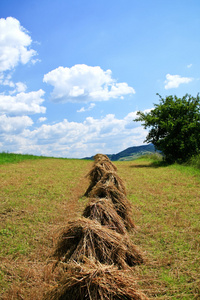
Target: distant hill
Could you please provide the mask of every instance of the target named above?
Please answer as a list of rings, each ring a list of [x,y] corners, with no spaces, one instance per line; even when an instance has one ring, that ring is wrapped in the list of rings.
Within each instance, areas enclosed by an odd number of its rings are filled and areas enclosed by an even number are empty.
[[[138,158],[139,156],[154,152],[155,152],[155,149],[153,144],[149,144],[149,145],[136,146],[130,147],[116,154],[107,154],[107,155],[111,161],[119,161],[119,160],[123,161],[128,160],[132,160]],[[94,156],[90,157],[86,157],[83,159],[88,159],[92,160]]]

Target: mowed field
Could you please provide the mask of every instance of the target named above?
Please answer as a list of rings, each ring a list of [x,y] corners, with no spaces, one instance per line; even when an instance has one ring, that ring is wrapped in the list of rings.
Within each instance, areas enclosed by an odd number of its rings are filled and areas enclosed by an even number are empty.
[[[60,228],[69,221],[80,217],[88,199],[83,196],[89,184],[88,179],[84,176],[92,169],[93,162],[84,160],[50,159],[42,159],[38,160],[29,160],[18,163],[0,165],[0,220],[1,224],[0,231],[1,246],[0,253],[0,299],[31,299],[38,300],[42,299],[44,293],[56,284],[56,274],[52,273],[52,265],[49,258],[54,246],[56,236]],[[124,182],[127,190],[127,197],[133,206],[132,217],[137,226],[137,231],[131,234],[132,241],[141,249],[145,258],[145,264],[132,268],[132,275],[138,283],[138,288],[142,291],[151,299],[200,299],[200,172],[188,167],[184,167],[176,165],[168,166],[159,166],[151,163],[153,162],[145,159],[127,162],[115,162],[118,174]]]

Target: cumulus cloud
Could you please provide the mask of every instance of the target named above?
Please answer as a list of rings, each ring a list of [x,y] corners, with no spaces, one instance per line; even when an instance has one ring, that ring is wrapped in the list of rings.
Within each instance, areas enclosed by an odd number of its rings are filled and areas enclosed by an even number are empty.
[[[89,107],[83,107],[79,110],[76,111],[78,112],[81,113],[79,112],[84,112],[92,110],[95,106],[95,103],[90,103]]]
[[[15,83],[11,80],[12,76],[11,74],[6,74],[6,75],[0,72],[0,85],[7,86],[11,87],[9,88],[13,88],[15,87]]]
[[[42,97],[43,97],[44,93],[44,91],[40,89],[40,90],[27,93],[22,92],[17,94],[14,96],[10,95],[6,95],[0,94],[0,110],[1,114],[14,115],[26,115],[40,113],[44,113],[46,112],[46,108],[42,106],[41,105],[44,100]],[[19,85],[18,88],[23,90],[26,87],[22,85]]]
[[[24,129],[30,126],[32,126],[33,122],[31,118],[27,116],[25,116],[9,117],[4,114],[2,115],[0,115],[0,130],[1,134],[10,134],[8,133],[14,134],[18,134],[22,132],[23,132]]]
[[[166,76],[165,85],[165,89],[178,88],[180,84],[186,84],[192,81],[194,79],[192,78],[186,77],[182,77],[179,75],[173,75],[167,74]]]
[[[59,67],[55,69],[44,75],[43,81],[53,86],[52,101],[59,102],[84,102],[105,101],[111,98],[122,98],[126,95],[135,93],[135,90],[126,83],[124,82],[118,83],[112,78],[112,74],[111,70],[104,71],[98,66],[93,67],[82,64],[72,66],[71,68],[63,67]]]
[[[11,95],[17,93],[25,92],[27,88],[26,84],[25,84],[22,82],[18,82],[16,83],[15,83],[13,87],[15,87],[15,89],[9,92]]]
[[[26,84],[22,83],[24,82],[19,82],[15,83],[11,80],[12,76],[11,74],[7,74],[5,77],[3,73],[1,73],[0,76],[0,85],[4,86],[8,86],[8,87],[13,89],[9,91],[9,95],[10,93],[11,95],[16,93],[25,92],[27,88]],[[5,92],[4,93],[5,95]]]
[[[131,112],[122,119],[116,118],[115,114],[109,114],[102,118],[87,117],[83,122],[71,122],[65,119],[61,122],[51,125],[43,124],[37,128],[28,128],[31,124],[31,120],[24,119],[24,127],[21,127],[21,131],[18,135],[11,126],[6,129],[4,127],[4,135],[0,137],[0,141],[3,145],[2,149],[24,153],[30,153],[40,155],[45,155],[63,157],[73,157],[80,158],[93,155],[99,152],[107,154],[116,153],[128,147],[135,145],[141,145],[145,139],[147,132],[138,122],[133,122],[133,120],[136,116],[136,112]],[[2,119],[2,124],[11,122],[11,118],[6,119]]]
[[[32,60],[32,58],[37,54],[36,50],[30,49],[30,47],[32,40],[26,29],[21,26],[19,21],[12,17],[5,18],[7,19],[1,18],[0,21],[0,73],[14,68],[20,63],[25,64]]]
[[[45,122],[47,119],[46,117],[40,117],[38,120],[39,123]]]

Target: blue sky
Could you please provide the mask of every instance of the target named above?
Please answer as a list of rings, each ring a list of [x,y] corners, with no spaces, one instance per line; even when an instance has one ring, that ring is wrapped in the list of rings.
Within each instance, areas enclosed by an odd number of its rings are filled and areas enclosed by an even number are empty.
[[[181,97],[187,93],[195,97],[200,90],[200,0],[140,0],[95,0],[60,0],[54,1],[48,0],[0,0],[0,152],[4,151],[61,157],[80,158],[98,153],[110,154],[119,152],[128,147],[142,145],[147,133],[140,124],[133,121],[138,110],[147,111],[159,102],[158,93],[162,96],[176,95]]]

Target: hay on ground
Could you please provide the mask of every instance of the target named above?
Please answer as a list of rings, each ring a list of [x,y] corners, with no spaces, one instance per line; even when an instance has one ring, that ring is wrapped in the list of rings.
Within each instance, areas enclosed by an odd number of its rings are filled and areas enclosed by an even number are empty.
[[[106,170],[110,170],[117,171],[117,168],[106,155],[100,154],[96,154],[94,157],[94,164],[96,165],[97,163],[103,166]]]
[[[90,179],[90,184],[86,192],[85,191],[85,196],[88,196],[93,187],[102,179],[106,171],[104,167],[102,165],[98,164],[97,164],[95,165],[94,165],[90,171],[86,176],[87,177]]]
[[[106,185],[108,184],[102,184],[100,181],[91,191],[88,195],[92,198],[106,198],[111,200],[119,216],[122,218],[127,229],[130,230],[136,227],[131,217],[132,213],[132,208],[130,203],[124,194],[121,192],[112,184]]]
[[[102,198],[104,199],[100,199],[92,198],[85,208],[83,212],[83,217],[98,221],[100,224],[105,226],[121,234],[126,234],[126,228],[123,221],[119,215],[117,213],[114,207],[112,202],[108,199]]]
[[[126,189],[122,179],[118,176],[116,172],[110,171],[106,171],[108,172],[104,172],[104,173],[100,180],[101,182],[101,184],[109,185],[113,184],[117,189],[125,195],[126,195]]]
[[[92,261],[88,261],[83,264],[79,264],[75,263],[67,264],[65,273],[56,287],[51,290],[45,297],[44,300],[112,300],[148,300],[148,298],[141,292],[136,289],[136,283],[132,276],[123,272],[119,270],[113,266],[103,265]]]
[[[101,180],[104,175],[106,171],[101,164],[97,164],[93,166],[91,170],[90,170],[86,176],[87,177],[92,181],[96,183],[95,184],[99,181]]]
[[[98,153],[98,155],[97,153],[94,157],[95,164],[96,163],[102,160],[110,161],[110,160],[107,155]]]
[[[82,218],[68,223],[68,226],[64,228],[58,238],[57,244],[53,256],[55,257],[60,261],[65,262],[72,261],[81,262],[83,256],[94,259],[102,263],[113,264],[117,265],[120,267],[126,268],[128,264],[128,266],[132,266],[143,263],[143,259],[141,254],[137,247],[131,242],[130,238],[126,235],[122,235],[106,227],[101,225],[96,221],[84,218]]]
[[[112,170],[112,167],[110,170],[110,164],[107,165],[107,168],[106,168],[99,163],[93,166],[93,167],[90,171],[86,176],[87,178],[88,176],[90,180],[90,184],[86,192],[85,191],[85,196],[88,196],[90,192],[96,184],[100,182],[103,184],[105,184],[110,185],[111,183],[115,185],[117,189],[126,195],[126,189],[124,184],[122,180],[117,174],[116,172]]]

